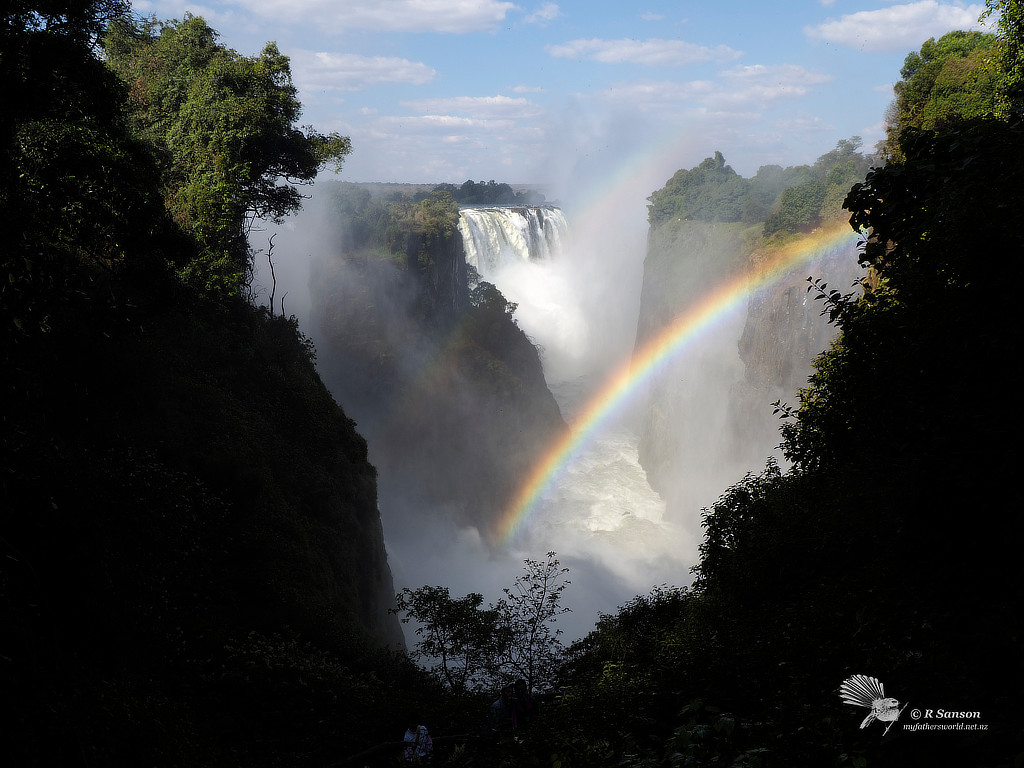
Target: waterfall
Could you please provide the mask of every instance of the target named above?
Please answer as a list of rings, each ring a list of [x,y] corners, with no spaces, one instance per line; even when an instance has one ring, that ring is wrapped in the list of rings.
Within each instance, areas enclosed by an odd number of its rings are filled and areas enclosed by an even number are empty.
[[[539,206],[486,206],[461,208],[458,225],[469,274],[467,285],[472,291],[482,280],[495,286],[506,299],[516,305],[515,321],[540,350],[549,386],[554,380],[577,375],[581,356],[589,347],[587,320],[577,294],[580,286],[567,220],[561,209],[549,205]]]
[[[525,262],[545,261],[557,257],[564,245],[568,234],[568,225],[561,210],[552,206],[518,207],[481,207],[463,208],[460,212],[458,227],[462,235],[467,264],[475,268],[481,277],[489,279],[504,267]]]
[[[572,221],[572,234],[560,209],[550,207],[462,208],[459,223],[467,264],[477,269],[480,279],[493,284],[516,307],[514,319],[539,350],[546,381],[568,423],[575,423],[592,395],[603,382],[610,360],[618,364],[629,351],[613,348],[605,321],[612,318],[635,329],[636,317],[622,318],[609,304],[609,276],[614,275],[621,286],[623,270],[616,260],[622,253],[634,253],[637,272],[644,255],[642,237],[634,250],[608,248],[616,237],[607,231],[596,232],[593,223]],[[523,553],[555,550],[593,585],[586,599],[594,601],[581,610],[578,631],[584,629],[586,609],[597,610],[602,602],[620,602],[686,568],[678,557],[697,548],[689,535],[664,519],[665,503],[649,485],[638,458],[636,426],[626,411],[607,421],[600,433],[579,450],[558,480],[538,499],[536,511],[513,545]],[[630,305],[630,287],[623,288],[616,304]],[[551,446],[538,445],[538,461]]]

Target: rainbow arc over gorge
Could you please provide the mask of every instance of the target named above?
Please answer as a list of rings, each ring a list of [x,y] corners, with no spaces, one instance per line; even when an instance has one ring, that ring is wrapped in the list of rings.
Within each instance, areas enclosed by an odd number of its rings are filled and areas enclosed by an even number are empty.
[[[854,244],[860,236],[844,220],[825,227],[776,249],[756,267],[717,286],[684,311],[613,372],[589,400],[572,425],[542,453],[499,518],[494,529],[496,541],[503,543],[511,541],[534,512],[543,496],[599,431],[663,364],[683,353],[691,343],[720,320],[744,304],[753,293],[785,278],[796,268],[837,247]]]

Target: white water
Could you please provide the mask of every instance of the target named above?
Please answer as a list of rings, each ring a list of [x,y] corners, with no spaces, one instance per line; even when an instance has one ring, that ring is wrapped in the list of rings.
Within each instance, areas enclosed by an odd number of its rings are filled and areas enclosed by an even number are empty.
[[[548,261],[562,252],[568,232],[568,225],[560,209],[552,207],[479,207],[462,209],[458,226],[462,235],[467,263],[477,269],[481,275],[493,275],[502,268],[524,262]]]
[[[720,348],[734,358],[739,330],[722,328],[718,336],[708,336],[658,376],[687,401],[697,400],[701,419],[683,418],[690,428],[680,432],[680,447],[697,457],[692,470],[679,480],[687,485],[686,519],[667,519],[663,500],[651,490],[637,458],[638,414],[625,413],[614,423],[605,425],[545,492],[516,537],[499,552],[485,543],[476,529],[456,526],[441,509],[381,510],[394,588],[446,585],[454,596],[480,591],[490,603],[521,573],[522,559],[542,559],[547,551],[556,551],[573,582],[563,601],[573,612],[558,620],[567,641],[587,634],[598,617],[659,584],[688,585],[702,534],[699,512],[745,472],[764,466],[724,467],[709,438],[720,430],[703,418],[713,419],[735,373],[723,376]],[[517,306],[514,318],[541,351],[546,378],[569,424],[610,373],[631,357],[639,311],[647,228],[639,189],[632,189],[565,218],[557,209],[544,208],[544,215],[507,209],[468,209],[460,222],[471,264]],[[316,334],[317,328],[310,324],[310,261],[333,256],[336,245],[319,222],[329,215],[310,205],[299,220],[268,229],[276,235],[276,310],[299,314],[304,332]],[[272,285],[264,254],[257,261],[262,286]],[[322,358],[330,351],[329,341],[316,338]],[[773,432],[763,455],[778,441]]]
[[[649,486],[637,456],[638,420],[628,413],[599,431],[544,492],[511,545],[530,556],[553,550],[577,572],[584,562],[585,578],[598,579],[613,575],[603,596],[593,593],[597,609],[609,611],[629,597],[664,582],[687,583],[696,545],[692,534],[665,520],[665,502]],[[516,321],[540,349],[548,383],[569,425],[609,372],[600,362],[606,344],[586,293],[598,276],[588,266],[588,253],[576,249],[569,226],[559,209],[543,208],[543,217],[524,215],[521,209],[464,209],[459,222],[469,263],[478,269],[481,278],[496,285],[509,300],[517,303]]]
[[[625,418],[601,432],[543,497],[517,537],[500,552],[486,544],[476,529],[455,527],[440,510],[382,510],[382,522],[395,588],[445,585],[455,597],[478,591],[493,603],[522,571],[522,559],[541,559],[552,550],[570,570],[572,584],[563,601],[573,611],[557,621],[567,641],[589,633],[600,613],[614,613],[616,607],[662,583],[688,584],[696,547],[694,534],[664,520],[665,503],[649,487],[637,457],[636,419]],[[619,204],[596,215],[594,221],[577,220],[574,233],[559,209],[546,210],[543,218],[516,213],[484,214],[484,209],[468,209],[468,218],[489,219],[486,231],[497,249],[478,238],[478,250],[468,260],[511,301],[519,304],[514,318],[540,349],[547,380],[568,422],[613,368],[629,355],[635,334],[646,242],[642,207],[630,218]],[[310,320],[310,261],[333,256],[335,245],[320,222],[329,214],[317,211],[315,198],[297,220],[267,229],[276,235],[274,284],[264,254],[257,261],[261,286],[276,284],[277,310],[299,315],[304,332],[316,334],[318,329]],[[542,248],[531,258],[525,229]],[[329,354],[330,342],[317,338],[321,358]],[[498,257],[479,256],[481,247]],[[410,648],[417,640],[407,633]]]

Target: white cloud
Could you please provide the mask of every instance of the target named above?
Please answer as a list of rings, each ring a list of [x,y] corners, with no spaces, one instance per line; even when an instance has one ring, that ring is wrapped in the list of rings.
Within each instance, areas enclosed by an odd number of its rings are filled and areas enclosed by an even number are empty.
[[[773,123],[774,126],[784,131],[792,134],[805,133],[820,133],[825,132],[832,133],[836,130],[836,126],[823,120],[822,118],[815,116],[788,116]]]
[[[950,31],[960,29],[986,29],[977,20],[985,9],[984,4],[954,5],[931,0],[920,1],[871,11],[862,11],[844,15],[837,20],[830,20],[819,25],[805,27],[804,32],[810,37],[868,51],[908,51],[918,49],[928,38],[941,36]]]
[[[810,70],[798,65],[782,64],[784,65],[754,65],[742,66],[720,72],[721,76],[734,81],[739,82],[773,83],[780,86],[793,87],[801,87],[820,84],[831,81],[833,77],[827,74]]]
[[[556,3],[550,2],[545,2],[536,10],[525,17],[525,22],[532,23],[543,24],[556,18],[562,14],[560,8]]]
[[[662,14],[651,12],[645,12],[640,15],[640,19],[647,21],[657,21],[662,20],[666,17]]]
[[[468,115],[474,118],[511,120],[535,117],[544,112],[540,107],[523,98],[513,98],[501,95],[489,97],[459,97],[428,99],[404,102],[402,105],[420,113],[436,115],[450,113]]]
[[[522,84],[513,87],[512,90],[516,93],[546,93],[547,91],[544,87],[538,86],[533,86]]]
[[[683,111],[692,107],[714,92],[715,84],[710,81],[693,81],[682,83],[663,81],[638,81],[634,82],[614,84],[595,93],[594,97],[600,101],[635,110],[644,111],[662,110]]]
[[[438,130],[447,132],[456,129],[463,131],[487,129],[498,127],[511,128],[514,124],[510,121],[503,121],[483,120],[452,115],[431,114],[421,116],[407,117],[390,117],[382,118],[381,123],[384,127],[389,125],[397,129],[396,133],[400,134],[426,132]]]
[[[595,100],[641,112],[669,114],[685,113],[695,118],[729,114],[750,117],[759,116],[757,112],[785,99],[796,99],[807,95],[812,87],[832,81],[832,76],[793,65],[779,65],[773,66],[755,65],[738,67],[721,72],[717,81],[697,80],[686,82],[656,81],[637,81],[615,84],[592,94]]]
[[[708,100],[708,104],[719,107],[756,104],[765,105],[787,98],[798,98],[806,95],[812,86],[829,82],[834,78],[826,74],[809,70],[797,65],[753,65],[739,67],[719,73],[725,82],[733,84],[734,88],[716,90]]]
[[[723,45],[712,48],[676,40],[650,39],[644,40],[623,39],[619,40],[579,39],[560,45],[547,46],[548,53],[557,58],[573,58],[588,59],[606,63],[632,63],[653,66],[679,66],[701,61],[729,61],[740,57],[743,53]]]
[[[493,30],[504,20],[507,13],[515,7],[514,3],[497,0],[347,0],[343,3],[336,0],[232,0],[235,4],[250,12],[267,18],[278,24],[289,18],[304,25],[315,24],[328,34],[357,29],[370,30],[463,33]]]
[[[717,81],[697,80],[686,82],[656,81],[637,81],[614,84],[595,93],[594,99],[647,112],[652,111],[695,114],[701,109],[709,113],[736,113],[751,114],[784,99],[796,99],[807,95],[812,87],[832,81],[833,76],[794,65],[754,65],[737,67],[721,72]]]
[[[298,51],[290,54],[293,76],[298,87],[303,91],[358,90],[369,86],[387,83],[400,83],[423,84],[432,80],[436,74],[434,70],[422,63],[394,57],[367,57],[358,55],[323,52]]]

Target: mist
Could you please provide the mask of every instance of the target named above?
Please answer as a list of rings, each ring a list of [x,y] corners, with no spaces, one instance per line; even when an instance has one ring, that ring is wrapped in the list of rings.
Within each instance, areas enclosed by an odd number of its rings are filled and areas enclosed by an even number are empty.
[[[572,583],[562,600],[573,612],[558,619],[566,641],[584,636],[599,618],[657,585],[688,585],[702,535],[701,512],[748,472],[758,472],[778,444],[777,422],[763,419],[738,435],[729,402],[744,373],[737,346],[747,314],[740,308],[668,361],[644,387],[638,387],[545,492],[511,541],[495,543],[451,509],[429,505],[397,484],[390,470],[397,459],[382,452],[381,442],[368,439],[369,459],[378,469],[380,511],[395,589],[443,584],[455,597],[477,591],[494,603],[522,571],[522,560],[556,552]],[[663,158],[623,158],[604,181],[583,165],[559,189],[557,201],[569,223],[569,237],[560,254],[548,262],[515,264],[484,277],[518,306],[513,317],[540,352],[546,381],[569,425],[610,374],[629,364],[636,344],[647,242],[646,198],[672,174],[657,171]],[[314,317],[309,283],[340,251],[328,209],[315,193],[299,214],[280,226],[268,226],[250,238],[256,251],[256,300],[266,304],[273,290],[276,312],[297,316],[301,330],[315,342],[321,370],[336,363]],[[675,412],[657,415],[674,425],[675,444],[669,447],[686,470],[654,491],[639,461],[637,444],[651,394],[670,389]],[[355,392],[334,394],[360,430],[386,417],[364,410]],[[693,264],[694,294],[713,286],[700,284],[705,264]],[[465,418],[482,418],[468,394]],[[266,254],[273,237],[274,283]],[[398,306],[389,315],[401,319],[405,311]]]

